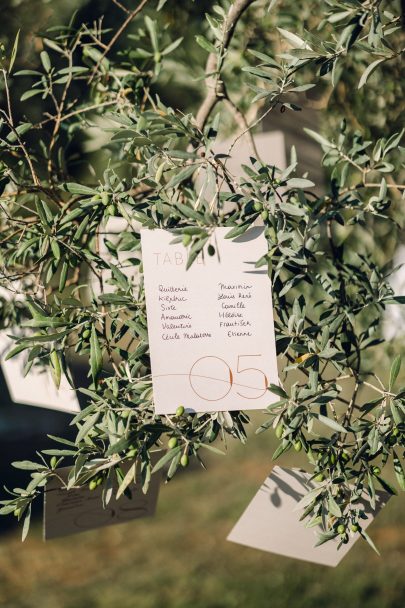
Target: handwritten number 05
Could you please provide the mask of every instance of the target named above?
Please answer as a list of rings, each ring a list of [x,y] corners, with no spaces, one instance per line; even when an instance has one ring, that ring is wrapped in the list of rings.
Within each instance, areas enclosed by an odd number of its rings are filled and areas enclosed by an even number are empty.
[[[263,392],[259,395],[255,397],[251,397],[244,395],[238,391],[237,394],[244,398],[251,399],[257,399],[261,397],[266,393],[268,386],[268,381],[267,377],[263,371],[257,368],[251,367],[246,367],[242,369],[240,367],[240,359],[250,357],[261,357],[261,355],[239,355],[237,365],[237,373],[241,374],[248,371],[255,371],[259,373],[263,377],[264,381],[264,388]]]
[[[234,382],[234,375],[230,367],[226,361],[216,356],[206,356],[196,360],[189,372],[189,380],[192,390],[202,399],[208,401],[218,401],[224,399],[232,389]],[[227,385],[222,395],[213,399],[206,396],[197,391],[193,383],[193,376],[204,377],[198,374],[198,370],[196,368],[201,361],[212,359],[216,360],[226,368],[227,372],[228,380],[224,381]],[[250,399],[257,399],[261,397],[266,393],[268,385],[268,380],[266,375],[261,369],[253,367],[242,367],[242,359],[247,358],[255,358],[263,356],[259,354],[253,355],[239,355],[237,361],[237,374],[242,374],[248,372],[256,372],[263,378],[263,390],[260,394],[253,397],[245,394],[237,390],[237,394],[243,398]],[[207,379],[214,380],[220,380],[217,378],[213,378],[205,376]],[[246,388],[251,388],[254,390],[260,390],[255,387],[246,386]],[[239,386],[239,382],[235,382],[235,386]]]

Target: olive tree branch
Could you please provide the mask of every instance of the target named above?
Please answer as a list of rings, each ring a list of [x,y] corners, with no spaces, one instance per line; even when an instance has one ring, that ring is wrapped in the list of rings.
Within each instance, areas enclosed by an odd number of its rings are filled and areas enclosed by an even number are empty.
[[[240,130],[248,135],[248,141],[254,156],[258,159],[259,155],[254,139],[245,116],[239,109],[231,99],[227,95],[224,100],[224,104],[227,106],[235,121],[240,128]]]
[[[111,39],[106,48],[105,48],[93,70],[92,74],[88,82],[91,83],[95,76],[103,60],[120,37],[133,20],[142,10],[148,1],[149,0],[141,0],[140,5],[131,12],[130,12],[125,20]]]
[[[69,74],[63,90],[59,104],[56,103],[56,114],[54,126],[48,150],[48,174],[51,179],[52,167],[52,152],[55,145],[62,120],[62,117],[69,89],[73,79],[73,74],[72,70],[73,64],[73,55],[81,40],[81,34],[80,31],[74,42],[72,47],[67,54],[68,60]]]
[[[6,112],[4,110],[0,110],[0,111],[5,117],[7,123],[9,127],[13,132],[26,160],[30,170],[34,185],[37,187],[40,187],[40,181],[37,175],[34,167],[26,147],[21,138],[18,132],[15,128]]]
[[[205,69],[205,80],[207,93],[197,113],[196,120],[196,125],[202,131],[210,115],[218,102],[225,98],[224,86],[221,79],[220,66],[221,58],[228,48],[232,39],[237,24],[243,14],[255,0],[236,0],[230,8],[224,23],[223,32],[223,37],[220,50],[219,55],[215,52],[211,52],[208,56]]]
[[[129,10],[118,0],[112,0],[112,2],[124,12],[128,15],[130,14],[130,10]]]
[[[5,69],[2,70],[4,81],[5,90],[7,103],[9,122],[13,126],[14,122],[13,121],[13,117],[11,107],[11,103],[10,94],[7,77],[7,73]]]

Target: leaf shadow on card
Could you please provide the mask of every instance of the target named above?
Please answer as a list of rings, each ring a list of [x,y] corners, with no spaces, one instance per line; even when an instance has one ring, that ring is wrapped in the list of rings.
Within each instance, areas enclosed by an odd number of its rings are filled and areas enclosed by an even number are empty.
[[[254,226],[247,230],[246,232],[239,236],[234,239],[233,240],[234,243],[244,243],[252,241],[262,236],[264,230],[264,226]]]
[[[227,537],[230,541],[253,548],[293,558],[328,566],[337,566],[359,538],[359,533],[350,535],[349,542],[338,549],[339,539],[333,539],[327,543],[317,546],[319,528],[313,526],[307,527],[304,521],[300,521],[302,513],[299,503],[310,491],[319,487],[314,481],[310,481],[311,475],[299,469],[287,469],[275,466]],[[366,495],[359,505],[364,509],[366,517],[363,521],[362,527],[364,531],[388,500],[390,496],[384,492],[376,492],[376,509],[372,510]]]
[[[279,508],[283,506],[283,496],[289,496],[298,503],[303,498],[306,493],[315,487],[313,483],[305,483],[301,475],[296,474],[294,470],[285,470],[286,476],[290,476],[298,482],[302,487],[302,493],[292,486],[285,477],[283,478],[274,472],[272,476],[275,483],[270,485],[268,478],[261,487],[261,491],[266,491],[269,495],[269,499],[275,508]]]

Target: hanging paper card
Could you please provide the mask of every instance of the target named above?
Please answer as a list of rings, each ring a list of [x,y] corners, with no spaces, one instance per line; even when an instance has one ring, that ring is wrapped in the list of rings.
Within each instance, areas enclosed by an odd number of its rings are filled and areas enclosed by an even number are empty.
[[[0,331],[0,364],[7,386],[11,400],[15,403],[43,407],[60,411],[76,413],[80,411],[80,405],[75,391],[69,384],[66,378],[62,373],[59,390],[55,385],[50,371],[32,365],[28,374],[24,376],[24,369],[27,362],[27,352],[22,352],[6,361],[6,357],[9,351],[16,345],[8,335],[25,336],[18,327],[12,327],[5,330]],[[0,297],[10,300],[10,293],[5,289],[0,287]]]
[[[254,548],[290,557],[328,566],[337,566],[359,538],[359,532],[351,533],[348,543],[337,549],[339,540],[333,539],[317,547],[319,528],[315,527],[307,528],[304,521],[300,521],[303,509],[298,509],[297,505],[307,492],[316,487],[315,483],[309,481],[311,475],[298,469],[288,469],[275,467],[244,512],[229,535],[227,540]],[[373,512],[365,506],[367,519],[363,520],[362,528],[366,529],[390,497],[386,492],[376,492],[376,508]]]
[[[61,381],[59,389],[55,386],[51,374],[48,370],[37,369],[34,366],[25,377],[23,372],[26,360],[26,355],[21,353],[6,361],[5,358],[8,352],[13,347],[13,343],[3,331],[0,335],[0,356],[1,366],[11,398],[14,403],[37,406],[68,412],[76,413],[80,411],[80,406],[74,389],[72,389],[64,375],[62,375]]]
[[[117,500],[116,495],[118,488],[118,483],[114,477],[113,490],[113,496],[107,506],[103,509],[102,496],[102,485],[91,492],[87,487],[69,489],[63,489],[60,479],[54,478],[47,485],[44,500],[44,522],[43,531],[45,540],[52,539],[98,528],[131,521],[131,520],[154,515],[158,497],[160,482],[160,477],[157,473],[151,476],[149,488],[145,495],[142,491],[141,478],[137,475],[136,485],[132,482],[129,486],[131,499],[124,494]],[[60,478],[66,481],[71,467],[64,467],[56,471]],[[156,462],[162,454],[157,452],[158,456],[152,455],[152,462]],[[130,469],[130,465],[121,468],[127,473]]]
[[[25,377],[23,373],[25,358],[23,353],[20,354],[6,361],[2,353],[1,366],[11,398],[14,403],[37,406],[69,413],[77,413],[81,410],[75,390],[69,384],[66,378],[62,374],[60,387],[56,388],[50,372],[46,370],[40,370],[33,367]],[[7,352],[11,348],[9,343],[2,336],[0,339],[0,353]],[[4,348],[5,343],[7,347]]]
[[[271,289],[266,267],[256,268],[255,264],[267,251],[267,244],[261,227],[250,229],[243,235],[234,240],[225,238],[230,231],[229,227],[214,229],[210,242],[215,248],[215,255],[200,255],[187,271],[188,250],[181,244],[171,244],[175,235],[165,230],[142,230],[141,236],[155,409],[158,414],[173,414],[179,405],[196,412],[262,409],[279,398],[268,391],[269,383],[278,383]]]

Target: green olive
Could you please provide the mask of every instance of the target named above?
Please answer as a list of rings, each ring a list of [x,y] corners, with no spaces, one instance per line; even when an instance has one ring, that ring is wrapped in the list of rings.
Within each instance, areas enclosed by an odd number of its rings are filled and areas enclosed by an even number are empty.
[[[373,474],[377,476],[378,475],[381,473],[381,470],[379,466],[374,466],[372,469]]]
[[[181,456],[180,463],[182,467],[187,467],[189,463],[189,456],[187,454],[184,454]]]
[[[50,465],[53,470],[55,468],[57,463],[57,459],[56,456],[54,456],[51,458]]]
[[[183,415],[185,411],[185,410],[184,406],[179,406],[176,410],[175,414],[179,417]]]
[[[261,217],[263,221],[266,221],[267,220],[269,215],[267,210],[263,210],[261,213]]]
[[[91,331],[89,329],[85,329],[82,333],[82,338],[86,340],[87,339],[90,337]]]
[[[260,202],[255,202],[253,206],[255,211],[259,211],[258,212],[263,210],[263,204]]]
[[[302,449],[302,443],[300,440],[296,440],[293,445],[296,452],[300,452]]]
[[[283,424],[281,423],[279,423],[276,428],[275,433],[277,438],[280,439],[282,436],[284,429]]]
[[[14,516],[18,518],[19,517],[20,517],[22,511],[21,507],[19,507],[14,510]]]
[[[178,441],[176,437],[173,437],[169,439],[168,444],[169,449],[173,449],[174,448],[177,446]]]
[[[332,452],[329,456],[329,461],[331,464],[335,464],[336,462],[336,455],[333,453]]]
[[[101,475],[97,480],[96,482],[97,486],[100,486],[103,482],[103,478]]]
[[[345,449],[342,453],[341,457],[344,462],[348,462],[350,459],[350,455]]]
[[[115,215],[116,210],[114,205],[111,204],[107,206],[106,212],[110,215]]]
[[[185,247],[186,247],[190,244],[192,239],[191,235],[187,234],[184,234],[182,238],[182,242],[184,246]]]
[[[96,479],[92,479],[89,483],[89,490],[92,491],[96,489],[97,485],[97,481]]]
[[[352,532],[358,532],[360,528],[358,524],[357,523],[353,523],[350,528]]]
[[[340,524],[337,528],[337,532],[341,535],[345,534],[346,530],[345,526],[342,524]]]
[[[101,200],[103,204],[103,205],[107,206],[109,202],[110,198],[109,193],[107,192],[102,192],[100,196],[101,196]]]

